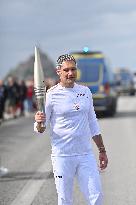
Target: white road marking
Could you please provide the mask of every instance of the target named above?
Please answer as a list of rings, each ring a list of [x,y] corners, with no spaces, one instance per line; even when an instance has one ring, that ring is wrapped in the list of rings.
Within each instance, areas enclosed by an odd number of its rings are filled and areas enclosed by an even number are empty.
[[[41,179],[37,180],[37,179],[35,180],[33,179],[28,182],[27,183],[22,190],[17,196],[13,202],[12,201],[11,205],[31,205],[31,204],[36,196],[40,189],[44,183],[46,179],[42,180]],[[45,162],[45,163],[42,164],[37,171],[38,172],[47,172],[52,170],[52,168],[50,156],[49,156]]]

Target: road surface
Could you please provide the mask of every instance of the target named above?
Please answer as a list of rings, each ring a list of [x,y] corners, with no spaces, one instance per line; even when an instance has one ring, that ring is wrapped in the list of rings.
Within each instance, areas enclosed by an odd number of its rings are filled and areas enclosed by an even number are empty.
[[[0,176],[0,205],[57,205],[57,198],[52,171],[52,168],[50,158],[50,146],[49,131],[47,130],[45,134],[37,134],[33,132],[33,126],[34,118],[32,116],[28,118],[22,117],[17,119],[4,122],[0,129],[0,150],[1,166],[8,168],[9,172],[4,176]],[[104,196],[104,205],[136,205],[136,196],[135,192],[136,188],[136,162],[135,158],[136,154],[136,97],[123,96],[119,98],[118,107],[118,112],[114,118],[103,117],[99,119],[99,121],[109,160],[109,164],[107,169],[101,173]],[[78,188],[77,182],[75,180],[74,189],[74,205],[81,205],[85,204],[83,197]],[[98,160],[98,153],[94,144],[93,147]]]

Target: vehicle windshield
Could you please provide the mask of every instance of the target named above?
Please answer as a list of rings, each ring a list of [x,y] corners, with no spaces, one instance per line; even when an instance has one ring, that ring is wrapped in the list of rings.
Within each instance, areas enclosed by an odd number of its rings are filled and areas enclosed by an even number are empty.
[[[131,80],[132,78],[130,74],[126,72],[122,72],[121,74],[120,72],[121,80]]]
[[[79,59],[75,60],[77,61],[77,66],[80,71],[80,77],[78,79],[79,82],[84,82],[89,83],[98,82],[100,79],[101,69],[103,65],[102,64],[102,63],[96,61],[96,59],[82,58],[83,59]]]

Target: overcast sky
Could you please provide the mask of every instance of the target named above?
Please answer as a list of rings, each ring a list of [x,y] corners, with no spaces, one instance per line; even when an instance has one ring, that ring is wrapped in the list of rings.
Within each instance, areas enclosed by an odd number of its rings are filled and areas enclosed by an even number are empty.
[[[0,0],[0,78],[3,78],[10,69],[15,67],[19,63],[25,60],[34,53],[34,47],[37,43],[41,48],[55,63],[56,58],[61,54],[83,49],[84,46],[88,46],[92,50],[99,50],[104,52],[109,58],[113,68],[121,66],[127,66],[136,71],[136,1],[132,0],[99,0],[95,1],[91,0],[85,0],[83,1],[75,0]]]

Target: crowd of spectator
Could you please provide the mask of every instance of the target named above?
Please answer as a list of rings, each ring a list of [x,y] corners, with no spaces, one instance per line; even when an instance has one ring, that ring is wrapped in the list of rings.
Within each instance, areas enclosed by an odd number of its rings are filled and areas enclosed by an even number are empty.
[[[30,116],[36,109],[36,101],[34,91],[34,84],[33,80],[26,80],[28,81],[21,80],[17,80],[13,77],[11,76],[4,82],[1,78],[0,81],[0,125],[3,121],[3,120],[12,118],[16,118],[20,116]],[[55,83],[55,81],[51,79],[47,79],[46,83],[46,87],[47,89],[54,85]]]

